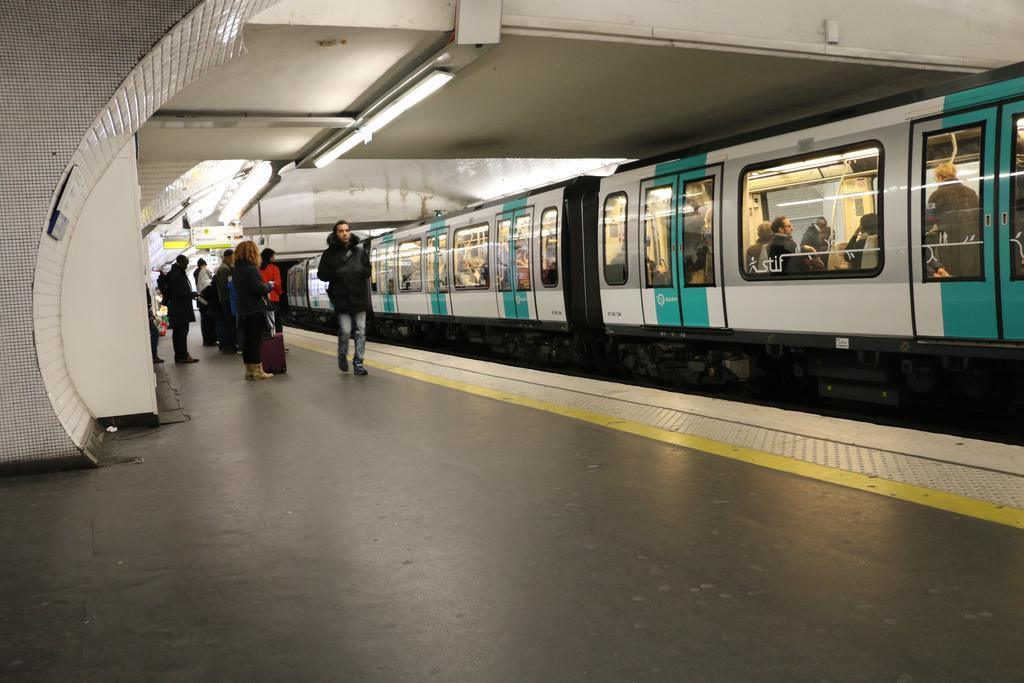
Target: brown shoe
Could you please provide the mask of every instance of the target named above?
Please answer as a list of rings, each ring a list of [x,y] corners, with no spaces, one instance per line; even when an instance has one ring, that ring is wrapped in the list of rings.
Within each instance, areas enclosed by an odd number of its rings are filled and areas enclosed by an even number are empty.
[[[180,360],[176,359],[174,363],[181,364],[186,364],[199,362],[199,359],[192,358],[190,355],[185,358]]]
[[[253,380],[263,380],[273,378],[275,374],[264,372],[261,362],[253,365]]]

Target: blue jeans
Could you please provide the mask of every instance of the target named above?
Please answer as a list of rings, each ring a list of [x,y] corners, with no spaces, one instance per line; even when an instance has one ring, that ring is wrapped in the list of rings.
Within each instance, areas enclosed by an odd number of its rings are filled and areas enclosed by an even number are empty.
[[[216,332],[219,345],[221,350],[232,351],[237,350],[236,331],[236,322],[235,317],[229,312],[223,311],[217,314],[217,321]]]
[[[355,344],[355,350],[353,362],[357,366],[362,364],[364,356],[365,346],[366,312],[362,311],[355,313],[338,313],[339,326],[338,343],[338,359],[347,358],[349,337],[354,336]],[[353,335],[353,320],[355,325],[355,330]]]

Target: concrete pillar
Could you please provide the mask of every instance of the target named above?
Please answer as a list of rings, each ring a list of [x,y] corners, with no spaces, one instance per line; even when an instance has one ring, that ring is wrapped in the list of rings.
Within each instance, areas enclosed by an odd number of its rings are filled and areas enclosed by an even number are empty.
[[[61,300],[61,326],[65,358],[69,375],[90,414],[96,418],[119,418],[153,426],[157,424],[156,383],[152,365],[145,293],[147,256],[140,233],[138,178],[134,144],[130,142],[115,159],[85,202],[77,227],[69,242]]]

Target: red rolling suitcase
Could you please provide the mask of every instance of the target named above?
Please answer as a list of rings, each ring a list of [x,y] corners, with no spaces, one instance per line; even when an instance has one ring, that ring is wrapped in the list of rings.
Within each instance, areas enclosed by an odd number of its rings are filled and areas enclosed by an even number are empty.
[[[279,333],[269,339],[263,340],[261,344],[261,353],[262,365],[264,372],[275,374],[281,374],[287,372],[283,334]]]

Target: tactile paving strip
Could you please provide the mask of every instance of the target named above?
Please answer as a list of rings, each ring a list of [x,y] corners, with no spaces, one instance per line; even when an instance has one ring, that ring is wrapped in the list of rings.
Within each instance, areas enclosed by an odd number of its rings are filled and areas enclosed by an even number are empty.
[[[429,352],[375,344],[372,354],[388,364],[444,379],[482,387],[520,397],[605,415],[657,428],[769,453],[832,468],[955,494],[1004,506],[1024,509],[1024,477],[933,460],[921,457],[794,434],[759,426],[748,426],[740,423],[568,389],[559,386],[566,378],[554,373],[543,373],[548,385],[486,373],[502,368],[490,363],[481,363],[481,372],[455,367],[454,363],[465,365],[467,361]],[[310,335],[309,340],[324,341]]]

